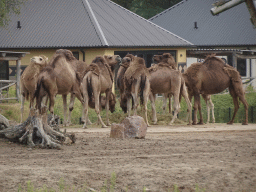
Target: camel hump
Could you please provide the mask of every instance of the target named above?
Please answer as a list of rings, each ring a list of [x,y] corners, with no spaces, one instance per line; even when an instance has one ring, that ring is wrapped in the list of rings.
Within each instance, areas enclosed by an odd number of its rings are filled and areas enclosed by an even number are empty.
[[[91,63],[86,69],[83,75],[84,78],[85,74],[89,72],[90,71],[94,74],[98,76],[100,75],[100,71],[99,66],[95,63]]]
[[[240,82],[241,81],[241,77],[239,72],[233,67],[227,64],[223,69],[226,74],[230,77],[232,81],[236,82]]]

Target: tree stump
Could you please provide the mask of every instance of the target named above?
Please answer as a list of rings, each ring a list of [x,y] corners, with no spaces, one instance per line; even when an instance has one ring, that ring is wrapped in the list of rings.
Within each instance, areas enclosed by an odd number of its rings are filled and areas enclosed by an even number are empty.
[[[46,107],[42,110],[42,114],[39,114],[32,109],[31,108],[30,114],[26,121],[21,124],[14,126],[8,126],[10,125],[6,123],[6,118],[2,116],[0,116],[0,123],[1,127],[5,127],[4,129],[0,130],[0,135],[4,136],[4,137],[9,139],[9,140],[27,144],[29,147],[33,147],[38,146],[42,148],[60,149],[62,144],[70,144],[75,142],[75,135],[73,134],[68,135],[70,134],[63,133],[59,131],[54,130],[53,127],[48,124],[48,117],[46,113]]]

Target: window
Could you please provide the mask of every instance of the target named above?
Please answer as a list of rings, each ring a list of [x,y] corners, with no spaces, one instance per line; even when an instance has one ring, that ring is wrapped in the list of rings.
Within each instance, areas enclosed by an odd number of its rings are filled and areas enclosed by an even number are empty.
[[[239,72],[241,76],[246,76],[247,69],[246,66],[246,59],[243,59],[237,58],[237,69]],[[233,56],[228,56],[228,64],[232,66],[233,66],[232,57]]]
[[[79,52],[72,52],[74,56],[78,61],[79,59]]]
[[[7,61],[0,61],[0,80],[9,80],[9,62]]]

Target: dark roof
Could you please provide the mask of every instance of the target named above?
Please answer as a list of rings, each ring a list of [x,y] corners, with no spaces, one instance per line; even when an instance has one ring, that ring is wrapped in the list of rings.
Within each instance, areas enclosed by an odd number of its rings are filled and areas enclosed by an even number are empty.
[[[42,48],[75,47],[107,47],[162,46],[191,46],[191,43],[143,18],[116,4],[109,0],[35,0],[28,1],[22,6],[20,15],[12,15],[10,24],[5,28],[0,28],[0,48]],[[20,21],[21,29],[17,28],[17,21]]]
[[[248,11],[245,2],[221,13],[217,16],[213,16],[210,12],[210,9],[213,8],[213,4],[216,0],[185,0],[155,16],[150,19],[149,20],[162,27],[186,39],[195,45],[212,46],[210,45],[216,46],[239,45],[256,45],[256,29],[254,29],[252,24],[250,20],[250,15]],[[197,29],[194,28],[194,23],[197,22]]]

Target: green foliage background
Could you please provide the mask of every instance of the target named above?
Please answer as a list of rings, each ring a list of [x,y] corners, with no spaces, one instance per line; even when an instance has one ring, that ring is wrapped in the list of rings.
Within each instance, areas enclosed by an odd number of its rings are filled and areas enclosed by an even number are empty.
[[[181,0],[111,0],[114,2],[131,11],[147,19],[148,19],[170,7],[176,4],[177,3],[181,2]]]

